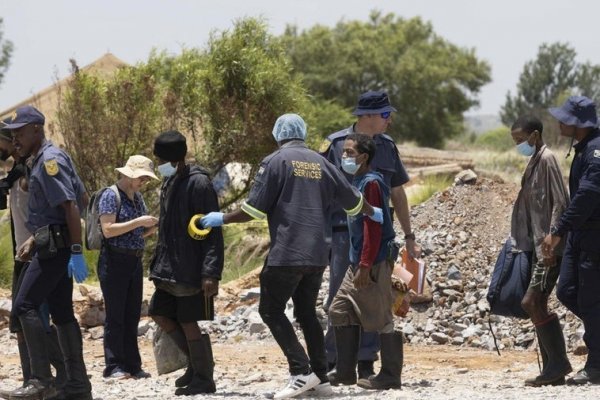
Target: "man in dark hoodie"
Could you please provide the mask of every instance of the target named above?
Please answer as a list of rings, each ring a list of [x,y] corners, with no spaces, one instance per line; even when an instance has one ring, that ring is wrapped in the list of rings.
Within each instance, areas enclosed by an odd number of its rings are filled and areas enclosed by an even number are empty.
[[[185,164],[187,148],[185,136],[176,131],[169,131],[160,134],[155,140],[154,153],[158,162],[158,171],[165,178],[161,187],[160,204],[159,233],[154,257],[150,266],[150,279],[154,281],[156,290],[151,300],[149,313],[157,324],[168,334],[188,357],[189,363],[185,374],[176,381],[176,395],[190,395],[204,393],[214,393],[216,389],[213,377],[214,363],[209,335],[201,332],[196,321],[214,319],[214,297],[217,293],[223,267],[224,249],[222,230],[216,227],[202,240],[196,240],[187,234],[187,227],[193,215],[219,211],[218,201],[207,171],[198,166]]]

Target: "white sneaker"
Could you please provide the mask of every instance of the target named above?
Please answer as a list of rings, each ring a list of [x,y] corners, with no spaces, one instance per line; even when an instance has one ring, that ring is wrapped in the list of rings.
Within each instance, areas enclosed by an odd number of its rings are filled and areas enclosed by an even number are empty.
[[[311,398],[320,397],[325,397],[332,396],[334,392],[333,391],[332,387],[329,382],[323,382],[325,383],[321,383],[313,388],[303,393],[303,397]]]
[[[276,393],[273,398],[276,400],[279,399],[292,398],[313,388],[320,384],[320,379],[313,373],[303,375],[294,375],[290,376],[289,380],[286,386],[280,391]]]

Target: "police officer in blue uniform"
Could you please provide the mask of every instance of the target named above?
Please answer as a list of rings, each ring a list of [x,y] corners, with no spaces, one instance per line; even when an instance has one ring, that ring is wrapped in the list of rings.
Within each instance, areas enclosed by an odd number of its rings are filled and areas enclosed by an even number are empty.
[[[544,240],[543,249],[545,256],[551,257],[562,237],[566,236],[566,245],[563,254],[557,291],[557,297],[566,307],[582,320],[585,329],[584,340],[589,350],[587,361],[583,369],[567,380],[567,384],[584,384],[589,383],[600,384],[600,131],[598,127],[596,106],[592,100],[583,96],[571,96],[561,107],[548,109],[550,113],[559,121],[561,135],[576,140],[575,155],[570,169],[569,184],[571,202],[557,224],[551,227],[550,232]]]
[[[225,223],[240,222],[267,218],[271,239],[270,250],[260,275],[261,291],[259,312],[286,356],[291,376],[287,386],[275,394],[274,399],[293,397],[303,392],[315,388],[311,395],[317,397],[331,394],[332,390],[327,377],[323,338],[323,332],[317,317],[315,308],[323,272],[327,263],[328,249],[325,244],[329,219],[334,208],[343,207],[349,215],[356,215],[361,212],[372,215],[372,219],[383,222],[383,214],[381,208],[372,208],[350,184],[340,171],[317,153],[306,147],[306,126],[301,117],[295,114],[286,114],[278,118],[273,129],[273,134],[280,148],[261,162],[248,198],[239,210],[227,214],[212,212],[200,220],[202,226],[220,226]],[[294,314],[303,331],[307,346],[308,356],[299,342],[292,326],[285,314],[286,303],[291,298],[294,304]]]
[[[411,257],[419,257],[420,249],[415,240],[415,236],[411,229],[408,202],[403,186],[409,181],[409,177],[402,163],[394,140],[385,133],[392,120],[392,113],[397,111],[391,105],[386,91],[367,91],[359,96],[357,107],[352,113],[359,119],[351,126],[326,137],[330,143],[323,155],[341,171],[343,147],[346,137],[353,133],[363,133],[373,138],[376,144],[376,151],[370,167],[383,175],[385,183],[391,190],[391,198],[396,215],[405,234],[406,247]],[[349,255],[349,237],[346,214],[339,208],[332,216],[332,231],[330,264],[330,284],[326,308],[328,308],[339,288],[350,264]],[[374,332],[361,332],[361,342],[358,357],[358,374],[360,379],[365,379],[374,374],[373,364],[379,350],[379,341],[378,334]],[[335,340],[332,327],[328,326],[325,342],[329,369],[334,367],[336,360]],[[343,172],[350,183],[353,176]]]
[[[12,131],[15,148],[21,157],[30,157],[31,169],[29,180],[29,192],[27,228],[33,235],[18,250],[18,256],[23,259],[31,259],[31,263],[24,276],[13,307],[13,313],[18,316],[30,354],[31,378],[26,386],[11,393],[11,399],[24,399],[51,398],[57,394],[52,378],[45,340],[46,333],[38,313],[41,304],[46,298],[52,319],[57,328],[59,341],[67,371],[68,380],[64,388],[64,398],[70,400],[87,400],[92,399],[90,382],[88,378],[83,358],[81,331],[73,313],[72,292],[73,288],[72,275],[79,283],[87,277],[87,268],[82,254],[81,237],[80,210],[85,208],[83,202],[85,198],[83,183],[76,173],[70,157],[63,151],[45,139],[44,130],[45,117],[33,106],[24,106],[17,109],[8,128]]]

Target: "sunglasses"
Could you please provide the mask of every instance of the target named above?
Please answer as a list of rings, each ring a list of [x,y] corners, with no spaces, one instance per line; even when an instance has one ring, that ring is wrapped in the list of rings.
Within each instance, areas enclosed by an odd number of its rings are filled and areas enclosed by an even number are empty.
[[[391,111],[387,111],[389,112],[384,112],[380,114],[381,118],[386,119],[390,118],[391,114]]]

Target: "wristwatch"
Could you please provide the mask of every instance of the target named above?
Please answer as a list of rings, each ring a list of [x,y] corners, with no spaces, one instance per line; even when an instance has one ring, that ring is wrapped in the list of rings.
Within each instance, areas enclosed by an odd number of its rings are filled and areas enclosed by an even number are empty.
[[[83,249],[81,244],[72,244],[70,248],[71,252],[71,253],[80,254],[81,254]]]
[[[559,231],[557,226],[553,225],[550,229],[550,234],[553,236],[563,236],[559,234]]]
[[[416,240],[415,234],[413,233],[408,233],[410,234],[406,234],[404,237],[405,240],[414,240],[412,241]]]

